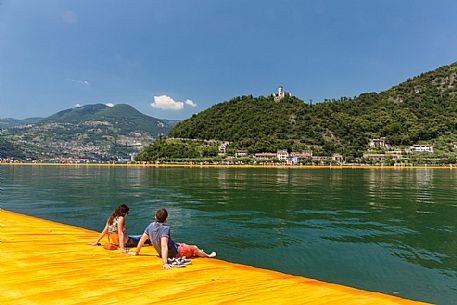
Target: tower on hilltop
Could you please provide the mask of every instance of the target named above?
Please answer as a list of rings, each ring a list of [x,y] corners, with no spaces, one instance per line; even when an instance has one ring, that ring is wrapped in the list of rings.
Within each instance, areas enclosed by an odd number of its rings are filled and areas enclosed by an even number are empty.
[[[284,87],[280,85],[278,88],[278,91],[275,93],[273,93],[274,101],[277,102],[281,101],[286,95],[290,96],[290,93],[286,93],[283,88]]]

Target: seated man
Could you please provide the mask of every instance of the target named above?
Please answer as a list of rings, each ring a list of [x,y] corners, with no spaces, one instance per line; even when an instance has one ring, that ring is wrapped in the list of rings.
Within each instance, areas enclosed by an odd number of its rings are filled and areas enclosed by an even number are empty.
[[[155,215],[155,222],[149,224],[144,233],[141,237],[135,252],[128,252],[132,255],[138,255],[144,243],[147,239],[150,239],[152,244],[157,252],[162,258],[163,266],[164,269],[171,269],[171,266],[168,261],[168,258],[188,258],[193,256],[204,257],[215,257],[217,253],[213,252],[208,254],[194,245],[188,245],[184,243],[175,243],[171,238],[170,227],[166,224],[168,213],[166,209],[163,208],[158,210]]]

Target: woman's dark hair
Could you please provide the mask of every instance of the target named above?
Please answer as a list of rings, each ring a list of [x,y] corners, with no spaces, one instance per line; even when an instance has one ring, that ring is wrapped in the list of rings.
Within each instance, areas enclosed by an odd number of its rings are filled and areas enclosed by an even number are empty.
[[[156,221],[160,223],[164,223],[166,220],[168,216],[168,213],[166,209],[164,208],[157,210],[155,215]]]
[[[113,219],[116,217],[122,216],[125,217],[125,216],[129,211],[129,207],[125,204],[120,204],[112,214],[109,218],[108,223],[110,225],[114,224],[113,223]]]

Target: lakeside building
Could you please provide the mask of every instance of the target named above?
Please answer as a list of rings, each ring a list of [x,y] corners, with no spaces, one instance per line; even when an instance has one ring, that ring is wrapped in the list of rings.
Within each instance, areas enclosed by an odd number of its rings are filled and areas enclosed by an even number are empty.
[[[301,153],[297,152],[293,152],[289,154],[287,150],[283,149],[284,150],[278,150],[277,153],[273,153],[265,152],[257,153],[253,156],[259,160],[268,160],[277,159],[280,161],[284,162],[289,165],[298,164],[301,159],[310,159],[312,156],[312,152],[303,152]]]
[[[339,163],[343,162],[343,156],[340,154],[336,153],[332,155],[331,160]]]
[[[385,151],[385,154],[396,154],[401,155],[405,153],[406,153],[406,151],[402,149],[397,149],[393,150]]]
[[[433,147],[432,145],[428,144],[418,144],[410,147],[410,151],[414,153],[415,152],[425,152],[432,153],[434,152]]]
[[[311,160],[311,159],[313,155],[311,151],[304,151],[300,153],[298,152],[291,152],[286,158],[286,164],[291,165],[295,165],[299,164],[300,161],[304,159]]]
[[[296,156],[291,156],[290,154],[290,156],[286,158],[286,164],[289,165],[297,165],[299,162],[299,158]]]
[[[339,163],[343,162],[343,156],[337,153],[336,153],[331,156],[313,156],[313,153],[311,151],[295,152],[288,153],[287,149],[281,149],[283,150],[278,150],[276,154],[274,153],[270,153],[264,152],[255,154],[254,157],[259,160],[268,160],[277,159],[278,161],[286,163],[288,165],[295,165],[299,164],[301,160],[306,160],[318,162],[322,163],[330,161],[338,162]]]
[[[379,154],[365,153],[364,155],[363,153],[363,158],[367,159],[376,160],[393,159],[400,159],[401,157],[401,155],[397,154]]]
[[[224,142],[220,144],[218,148],[218,155],[221,156],[225,156],[227,151],[227,148],[230,143],[231,142]]]
[[[304,151],[302,153],[294,152],[293,151],[290,155],[293,157],[304,158],[311,158],[313,155],[311,151]]]
[[[248,150],[237,150],[235,153],[235,158],[246,157],[248,154]]]
[[[139,153],[131,153],[129,154],[130,160],[130,162],[134,162],[136,157],[138,154]]]
[[[387,148],[391,146],[385,142],[385,137],[379,137],[381,138],[377,138],[369,139],[368,147],[369,146],[371,148]]]
[[[322,162],[323,161],[327,161],[328,159],[328,157],[326,156],[312,156],[312,161],[318,161]]]
[[[277,159],[281,161],[287,161],[288,156],[289,158],[289,154],[287,150],[288,149],[282,149],[277,151]]]
[[[278,158],[276,153],[266,153],[262,152],[264,153],[257,153],[255,154],[255,158],[261,160],[270,160]]]

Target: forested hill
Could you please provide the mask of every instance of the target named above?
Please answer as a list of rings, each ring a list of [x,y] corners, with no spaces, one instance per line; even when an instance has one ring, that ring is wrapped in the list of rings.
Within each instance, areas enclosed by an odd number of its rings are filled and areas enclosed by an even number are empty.
[[[66,123],[81,123],[89,121],[103,121],[111,124],[122,134],[127,134],[133,131],[138,131],[147,132],[154,136],[157,136],[163,134],[167,134],[171,127],[175,125],[175,121],[162,120],[143,114],[133,107],[125,104],[120,104],[110,107],[104,104],[93,104],[67,109],[59,112],[40,122],[44,124],[53,122]]]
[[[420,75],[381,93],[365,93],[355,98],[342,98],[310,105],[295,97],[286,97],[279,102],[275,102],[272,96],[266,97],[241,96],[216,105],[179,123],[170,133],[171,137],[202,139],[213,139],[233,142],[232,147],[248,149],[252,152],[269,151],[273,152],[280,148],[301,149],[308,147],[319,149],[324,153],[340,152],[347,157],[360,155],[366,149],[369,138],[386,137],[386,141],[393,145],[409,145],[417,143],[439,143],[443,146],[452,141],[457,141],[457,62]]]
[[[30,119],[26,121],[6,120],[8,128],[3,128],[0,124],[0,159],[28,159],[61,161],[62,159],[71,160],[79,160],[104,161],[120,159],[130,159],[130,155],[153,142],[155,138],[168,134],[169,130],[175,125],[177,121],[163,120],[144,115],[136,109],[126,104],[119,104],[111,107],[104,104],[95,104],[67,109],[33,123]]]

